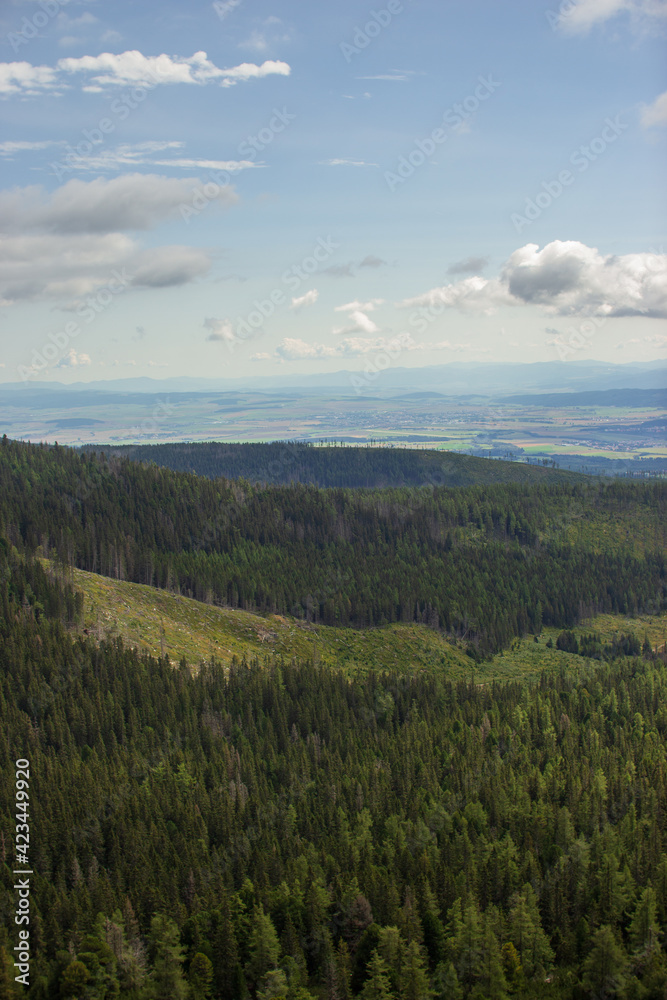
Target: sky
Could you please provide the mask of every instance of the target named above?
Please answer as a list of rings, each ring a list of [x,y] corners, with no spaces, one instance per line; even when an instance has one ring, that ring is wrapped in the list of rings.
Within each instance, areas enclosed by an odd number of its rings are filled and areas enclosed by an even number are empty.
[[[0,381],[86,381],[143,376],[250,376],[439,365],[450,362],[651,361],[667,354],[667,252],[665,178],[667,0],[381,0],[376,3],[245,0],[130,3],[124,0],[2,0],[0,10]]]

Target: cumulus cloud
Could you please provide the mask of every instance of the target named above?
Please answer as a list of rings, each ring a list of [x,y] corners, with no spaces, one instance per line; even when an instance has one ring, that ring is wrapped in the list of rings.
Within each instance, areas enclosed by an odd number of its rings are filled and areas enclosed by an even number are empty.
[[[204,320],[204,326],[209,332],[206,340],[210,342],[221,342],[230,343],[234,341],[234,332],[231,323],[228,319],[221,320],[214,317],[209,317]]]
[[[368,255],[358,264],[359,268],[378,268],[386,264],[386,261],[374,255]]]
[[[24,61],[11,63],[0,63],[0,97],[10,97],[15,95],[34,96],[48,91],[57,89],[57,76],[55,70],[47,66],[34,66]]]
[[[319,296],[319,292],[317,289],[313,289],[301,296],[292,298],[290,306],[292,310],[298,311],[307,306],[314,304],[317,300]]]
[[[349,316],[349,322],[345,327],[334,328],[333,332],[338,335],[345,335],[354,333],[377,334],[381,328],[366,314],[375,309],[377,305],[382,304],[383,299],[374,299],[367,302],[354,301],[334,308],[336,312],[347,312]]]
[[[128,232],[148,230],[174,215],[182,203],[191,201],[193,189],[202,184],[197,177],[181,180],[154,175],[131,174],[110,180],[100,178],[87,183],[76,178],[49,195],[40,187],[17,188],[0,193],[0,230],[5,234],[0,243],[0,294],[5,303],[30,300],[77,300],[109,282],[115,269],[126,268],[134,287],[162,288],[194,280],[210,269],[210,258],[204,250],[178,246],[144,250]],[[224,204],[235,200],[234,191],[221,188],[219,198]]]
[[[621,256],[603,255],[596,249],[575,241],[554,241],[540,250],[536,244],[529,244],[513,252],[497,278],[487,279],[480,276],[472,276],[456,283],[443,286],[399,303],[399,307],[427,306],[490,314],[501,306],[538,305],[551,314],[612,317],[628,316],[667,317],[667,254],[640,253]]]
[[[136,49],[117,54],[106,52],[96,56],[66,57],[58,60],[55,67],[33,66],[28,62],[0,63],[0,95],[8,97],[18,94],[31,95],[48,91],[58,92],[65,82],[80,74],[85,74],[86,83],[83,89],[88,92],[99,92],[108,87],[127,86],[155,86],[165,84],[185,84],[204,85],[213,81],[224,87],[233,86],[240,82],[276,75],[288,76],[292,70],[287,63],[268,59],[260,65],[245,62],[231,68],[218,68],[202,50],[190,57],[146,56]]]
[[[357,300],[335,307],[334,311],[341,312],[355,312],[359,310],[366,312],[372,311],[379,305],[383,304],[384,300],[379,298],[376,298],[365,302]]]
[[[77,353],[74,349],[70,349],[67,353],[54,367],[59,368],[72,368],[91,365],[91,359],[89,355],[84,353]]]
[[[667,126],[667,91],[657,97],[655,101],[650,105],[643,108],[641,115],[641,123],[645,128]]]

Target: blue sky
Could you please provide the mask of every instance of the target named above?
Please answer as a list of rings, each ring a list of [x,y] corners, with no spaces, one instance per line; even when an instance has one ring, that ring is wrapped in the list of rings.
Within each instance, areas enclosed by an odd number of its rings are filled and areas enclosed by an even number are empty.
[[[561,3],[405,0],[327,4],[225,0],[209,3],[104,3],[99,0],[16,0],[4,4],[0,18],[0,109],[3,116],[0,203],[0,379],[86,380],[144,375],[248,375],[441,364],[449,361],[646,360],[665,357],[667,298],[664,174],[667,101],[663,54],[667,16],[666,0],[565,0]]]

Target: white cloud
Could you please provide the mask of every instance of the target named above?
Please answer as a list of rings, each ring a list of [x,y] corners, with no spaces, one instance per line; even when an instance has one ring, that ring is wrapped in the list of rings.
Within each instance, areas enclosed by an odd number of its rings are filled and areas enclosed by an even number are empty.
[[[490,314],[501,306],[538,305],[551,314],[613,317],[628,316],[667,317],[667,254],[640,253],[621,256],[603,255],[596,249],[575,241],[554,241],[540,250],[536,244],[529,244],[515,251],[504,266],[499,277],[491,279],[473,276],[456,283],[443,286],[399,303],[399,307],[424,306],[454,308],[464,311]]]
[[[221,320],[214,317],[209,317],[204,320],[204,326],[209,332],[206,340],[212,342],[223,342],[230,343],[234,341],[235,337],[231,322],[227,319]]]
[[[341,312],[354,312],[360,310],[367,312],[373,311],[377,306],[383,304],[385,300],[383,299],[378,298],[363,302],[357,300],[335,307],[334,311]]]
[[[319,292],[316,288],[307,292],[303,296],[292,298],[290,308],[293,310],[298,311],[304,307],[314,304],[317,300],[319,296]]]
[[[385,351],[408,350],[417,350],[421,345],[414,344],[409,334],[403,334],[397,337],[388,339],[383,337],[369,338],[349,337],[344,339],[334,346],[330,346],[319,343],[308,343],[300,339],[292,338],[284,338],[276,349],[274,357],[284,361],[307,360],[317,360],[325,358],[339,358],[361,356]],[[266,360],[266,355],[257,355],[256,359]]]
[[[145,251],[126,231],[148,230],[174,215],[182,203],[191,201],[193,189],[202,183],[196,178],[180,180],[156,175],[131,174],[110,180],[98,179],[88,183],[75,179],[48,195],[41,187],[17,188],[0,193],[0,229],[5,235],[0,244],[0,295],[5,303],[34,300],[48,300],[74,304],[112,280],[114,270],[127,269],[129,283],[136,287],[163,288],[195,280],[209,271],[211,260],[206,250],[184,246],[165,246]],[[234,200],[234,194],[227,191],[222,200]]]
[[[336,312],[348,312],[350,322],[346,326],[332,329],[335,335],[345,335],[356,333],[374,334],[379,333],[380,329],[374,321],[366,314],[374,310],[376,306],[383,303],[384,299],[374,299],[366,302],[354,301],[334,308]]]
[[[337,335],[345,335],[357,332],[369,334],[378,333],[380,328],[363,312],[359,310],[355,310],[349,314],[350,323],[343,327],[337,327],[333,329],[333,333]]]
[[[64,144],[64,142],[47,140],[48,141],[13,141],[9,140],[4,142],[0,142],[0,156],[7,157],[12,157],[16,153],[31,151],[42,150],[50,147]]]
[[[276,348],[276,356],[283,360],[315,360],[321,358],[327,358],[336,356],[336,349],[320,344],[309,344],[301,339],[295,338],[284,338]]]
[[[334,158],[321,161],[319,161],[319,165],[336,166],[343,166],[364,167],[368,166],[373,167],[379,167],[379,164],[372,162],[351,160],[351,159]]]
[[[97,152],[82,156],[69,153],[61,161],[50,164],[53,174],[64,174],[71,171],[94,172],[118,170],[123,167],[152,166],[166,166],[172,168],[222,170],[231,173],[247,169],[258,168],[262,165],[249,160],[217,160],[177,157],[161,158],[158,154],[174,150],[183,150],[185,145],[182,141],[162,141],[151,140],[140,143],[120,145],[110,149],[102,149]],[[25,148],[43,148],[36,144],[25,144]],[[57,143],[46,143],[41,146],[54,145]]]
[[[200,51],[190,57],[146,56],[136,49],[117,54],[106,52],[96,56],[66,57],[59,60],[54,68],[46,66],[33,66],[26,62],[0,63],[0,95],[11,96],[17,94],[32,95],[46,91],[55,91],[64,79],[84,73],[89,81],[83,88],[88,92],[99,92],[106,87],[170,84],[192,84],[203,85],[216,80],[220,86],[228,87],[240,82],[272,75],[288,76],[292,70],[286,62],[268,60],[260,65],[245,63],[229,68],[219,68],[207,58],[206,52]]]
[[[645,128],[667,126],[667,91],[659,95],[652,104],[643,108],[641,115],[641,123]]]
[[[77,353],[74,349],[70,349],[66,355],[53,367],[58,368],[73,368],[83,366],[87,366],[91,364],[91,359],[89,355],[84,353]]]
[[[623,13],[629,14],[635,23],[645,26],[653,24],[667,16],[667,0],[575,0],[564,8],[558,19],[558,26],[567,34],[585,34],[594,26],[605,22]]]
[[[108,180],[101,177],[89,182],[74,178],[49,195],[40,187],[15,188],[0,193],[0,229],[6,231],[40,230],[65,234],[79,232],[100,233],[127,230],[147,230],[177,213],[181,205],[191,202],[195,191],[201,183],[198,178],[176,179],[158,175],[133,173]],[[222,187],[213,199],[225,204],[235,203],[237,198],[231,187]]]
[[[26,62],[15,62],[13,63],[0,63],[0,97],[7,97],[19,94],[26,96],[33,96],[57,88],[56,72],[48,66],[33,66]]]

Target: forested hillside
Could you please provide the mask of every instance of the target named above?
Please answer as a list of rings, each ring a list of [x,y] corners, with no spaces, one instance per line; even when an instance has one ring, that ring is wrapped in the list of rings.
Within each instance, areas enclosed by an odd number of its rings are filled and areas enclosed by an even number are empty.
[[[311,486],[261,487],[242,481],[212,480],[119,459],[80,454],[67,449],[17,444],[4,438],[0,446],[0,528],[16,546],[96,573],[175,590],[192,597],[250,610],[288,614],[320,622],[362,627],[400,621],[419,621],[469,641],[471,656],[484,656],[504,646],[515,636],[539,631],[543,623],[566,628],[585,615],[608,611],[630,614],[666,606],[665,537],[667,530],[667,487],[663,484],[553,482],[542,485],[507,484],[456,489],[427,485],[421,489],[366,490],[320,489]]]
[[[246,479],[251,482],[269,485],[309,484],[321,487],[376,488],[429,485],[454,487],[502,483],[542,483],[550,481],[575,481],[580,477],[574,473],[557,471],[553,468],[480,458],[455,453],[380,447],[332,446],[322,447],[307,443],[289,442],[228,444],[216,442],[113,446],[86,446],[85,451],[116,455],[182,472],[191,472],[210,478]]]
[[[443,677],[384,673],[357,680],[307,662],[236,663],[227,681],[215,663],[198,672],[112,644],[71,638],[65,626],[81,612],[76,597],[3,542],[0,547],[1,870],[0,912],[3,928],[13,927],[14,760],[30,760],[32,970],[30,999],[239,1000],[246,998],[405,1000],[467,998],[664,998],[667,987],[664,935],[667,925],[667,755],[667,670],[652,653],[627,658],[620,647],[594,662],[572,652],[568,667],[534,685],[453,685]],[[0,944],[0,997],[14,997],[11,968],[14,932]]]

